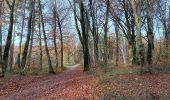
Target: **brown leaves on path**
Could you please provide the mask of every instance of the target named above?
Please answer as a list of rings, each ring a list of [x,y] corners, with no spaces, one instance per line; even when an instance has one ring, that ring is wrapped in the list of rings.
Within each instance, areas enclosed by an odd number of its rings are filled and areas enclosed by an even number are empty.
[[[62,99],[67,100],[73,99],[76,100],[96,100],[100,99],[100,92],[101,90],[99,84],[99,79],[92,76],[86,74],[81,71],[83,70],[76,68],[65,71],[66,72],[62,73],[57,75],[50,75],[30,76],[16,76],[18,77],[0,79],[0,100],[14,100],[12,99],[19,100],[29,100],[36,99],[45,100],[49,99],[56,100],[64,100]]]

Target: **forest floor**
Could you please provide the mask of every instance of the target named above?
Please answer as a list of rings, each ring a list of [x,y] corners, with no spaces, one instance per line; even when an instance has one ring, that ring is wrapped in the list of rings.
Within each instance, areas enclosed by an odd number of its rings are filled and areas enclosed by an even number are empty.
[[[27,76],[18,76],[2,78],[0,80],[0,100],[33,100],[37,99],[44,100],[68,100],[72,99],[83,100],[94,100],[99,99],[100,96],[99,79],[87,74],[83,73],[81,68],[73,68],[67,70],[62,73],[58,74],[45,75]]]
[[[43,100],[101,100],[99,99],[106,100],[168,100],[170,97],[170,75],[169,73],[147,74],[141,75],[133,73],[128,74],[124,72],[120,74],[114,73],[110,72],[100,76],[101,75],[94,75],[95,73],[94,71],[92,74],[88,73],[83,73],[81,68],[76,68],[76,66],[75,66],[70,69],[65,70],[63,73],[55,74],[38,75],[34,76],[29,75],[23,76],[17,76],[1,78],[0,81],[0,100],[36,100],[34,99]],[[118,67],[120,68],[115,67],[113,70],[117,70],[118,71],[126,69],[125,67]]]

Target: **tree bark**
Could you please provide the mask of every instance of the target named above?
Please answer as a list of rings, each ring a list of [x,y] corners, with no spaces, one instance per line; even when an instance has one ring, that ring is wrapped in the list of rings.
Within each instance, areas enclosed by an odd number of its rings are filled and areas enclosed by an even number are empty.
[[[104,37],[104,61],[105,73],[107,71],[108,63],[108,35],[107,37],[108,33],[108,23],[109,15],[110,1],[108,0],[106,0],[106,6],[107,4],[106,13],[106,17],[104,25],[104,34],[105,32]]]
[[[3,65],[2,62],[3,58],[2,51],[2,23],[0,23],[0,67],[1,69]],[[3,0],[1,0],[0,3],[0,18],[1,18],[3,6]],[[1,74],[0,73],[0,75],[1,75]]]
[[[40,58],[39,61],[40,59],[39,64],[41,72],[43,68],[42,67],[42,55],[43,57],[42,52],[42,47],[41,36],[42,38],[41,33],[41,16],[39,11],[39,20],[38,24],[39,34],[39,47],[40,55],[39,53]]]
[[[116,38],[116,66],[118,66],[119,56],[119,40],[118,31],[119,33],[118,27],[118,23],[116,21],[115,26]]]
[[[135,29],[135,24],[134,26],[135,22],[135,19],[133,14],[132,13],[131,15],[131,31],[132,33],[130,38],[131,42],[131,46],[132,50],[131,53],[132,51],[132,65],[136,65],[137,63],[137,59],[136,55],[137,53],[136,46],[136,42]],[[133,13],[133,11],[131,12]]]
[[[12,68],[14,60],[14,54],[13,54],[15,46],[15,33],[16,35],[15,31],[15,27],[14,25],[13,37],[12,41],[13,40],[12,46],[11,44],[10,49],[10,73],[12,70]]]
[[[151,5],[148,0],[146,0],[146,4],[147,14],[147,24],[148,30],[147,34],[148,42],[148,47],[147,60],[149,65],[151,65],[153,61],[152,59],[153,57],[154,41],[153,27],[152,16],[151,9]]]

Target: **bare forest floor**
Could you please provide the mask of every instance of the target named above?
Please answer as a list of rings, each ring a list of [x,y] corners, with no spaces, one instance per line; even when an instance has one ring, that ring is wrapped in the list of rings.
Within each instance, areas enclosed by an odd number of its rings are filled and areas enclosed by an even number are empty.
[[[126,74],[122,74],[126,72],[124,70],[123,73],[119,74],[116,73],[112,74],[112,72],[107,73],[100,75],[95,75],[94,76],[95,72],[92,72],[92,74],[88,73],[83,73],[81,68],[71,68],[59,74],[43,75],[39,75],[33,76],[29,75],[23,76],[16,76],[10,77],[0,78],[0,100],[38,100],[74,100],[129,100],[164,100],[168,100],[170,97],[170,74],[168,73],[164,74],[166,73],[147,74],[141,75],[134,73]],[[116,67],[112,70],[123,70],[125,69],[128,70],[124,67]]]

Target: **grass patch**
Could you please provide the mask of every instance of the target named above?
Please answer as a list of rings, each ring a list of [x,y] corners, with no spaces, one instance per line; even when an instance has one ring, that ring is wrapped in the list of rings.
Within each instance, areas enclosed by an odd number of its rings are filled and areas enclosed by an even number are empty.
[[[105,73],[110,76],[116,75],[120,75],[133,74],[139,74],[140,71],[138,70],[112,70]]]

